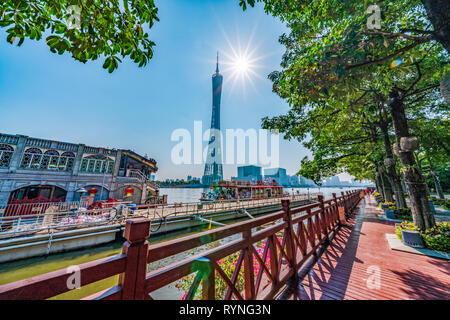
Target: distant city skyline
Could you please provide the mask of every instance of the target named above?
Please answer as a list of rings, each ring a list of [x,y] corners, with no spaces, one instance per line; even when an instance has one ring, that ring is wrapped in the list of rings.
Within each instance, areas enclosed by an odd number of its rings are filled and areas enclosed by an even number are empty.
[[[237,174],[231,177],[231,180],[252,181],[254,182],[269,179],[274,179],[279,184],[292,187],[299,186],[317,186],[313,181],[302,176],[294,174],[288,175],[285,168],[267,168],[263,170],[261,166],[248,165],[246,166],[237,166]],[[372,185],[372,181],[364,180],[360,181],[356,180],[351,176],[345,173],[337,175],[322,180],[322,186],[325,187],[354,186]],[[183,181],[187,182],[194,181],[201,183],[201,178],[187,175],[187,177],[167,178],[160,178],[155,180],[169,182],[179,182]]]

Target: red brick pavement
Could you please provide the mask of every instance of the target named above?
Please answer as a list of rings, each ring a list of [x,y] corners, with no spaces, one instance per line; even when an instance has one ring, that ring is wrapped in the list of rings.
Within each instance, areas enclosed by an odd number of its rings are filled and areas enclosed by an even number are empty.
[[[355,210],[356,214],[348,221],[349,227],[344,227],[339,231],[318,261],[299,285],[296,294],[291,296],[291,299],[325,300],[334,299],[364,300],[443,299],[450,300],[450,262],[446,260],[399,251],[391,250],[385,237],[386,233],[395,234],[394,223],[377,219],[377,214],[381,213],[372,197],[365,197]]]

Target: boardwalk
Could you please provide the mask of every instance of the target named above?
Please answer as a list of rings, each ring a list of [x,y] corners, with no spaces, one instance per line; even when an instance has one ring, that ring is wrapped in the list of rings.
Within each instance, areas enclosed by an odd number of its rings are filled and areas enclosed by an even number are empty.
[[[355,210],[356,214],[348,223],[350,227],[343,227],[336,236],[319,260],[298,286],[298,290],[289,299],[316,300],[368,300],[376,299],[389,300],[434,299],[450,299],[450,261],[426,256],[391,250],[385,237],[386,233],[396,233],[392,222],[379,220],[376,215],[381,212],[377,209],[373,197],[367,198]],[[379,274],[379,288],[377,288],[377,274]]]

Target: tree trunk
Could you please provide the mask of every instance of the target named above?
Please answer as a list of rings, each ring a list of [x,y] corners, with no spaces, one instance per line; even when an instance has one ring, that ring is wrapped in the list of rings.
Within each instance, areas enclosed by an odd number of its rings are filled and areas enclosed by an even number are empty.
[[[432,23],[434,30],[434,34],[437,41],[441,43],[448,52],[450,52],[450,0],[421,0],[424,6],[431,23]]]
[[[436,192],[437,194],[440,199],[445,199],[442,188],[440,184],[439,179],[435,172],[434,173],[434,168],[432,164],[430,159],[428,159],[429,164],[430,168],[430,173],[435,185]]]
[[[418,166],[419,172],[424,178],[426,189],[428,194],[430,194],[429,186],[428,185],[425,179],[425,174],[424,176],[423,170],[421,165],[421,161],[417,155],[417,153],[414,153],[414,155],[416,162]]]
[[[383,191],[381,181],[379,170],[377,169],[376,171],[375,180],[377,192],[381,195],[383,195]]]
[[[383,191],[382,195],[383,193],[384,202],[393,202],[394,200],[393,195],[393,191],[390,183],[385,170],[383,166],[380,166],[380,176],[381,184]]]
[[[406,208],[406,202],[404,197],[400,178],[397,173],[393,154],[391,146],[391,142],[389,136],[387,123],[386,125],[385,123],[380,126],[383,137],[385,151],[386,155],[386,159],[390,159],[386,165],[387,171],[386,169],[386,174],[389,181],[392,186],[395,195],[396,205],[397,208]]]
[[[440,199],[445,199],[445,197],[441,186],[438,178],[435,173],[431,173],[431,175],[433,179],[435,186],[437,194]]]
[[[377,192],[381,194],[381,192],[382,194],[381,189],[378,182],[378,178],[375,179],[375,184]]]
[[[402,189],[403,193],[407,193],[406,186],[403,180],[401,180]]]
[[[392,90],[389,95],[389,101],[398,150],[399,156],[402,166],[402,170],[406,187],[411,203],[412,214],[414,223],[421,231],[435,226],[435,220],[430,207],[425,181],[419,170],[412,151],[410,150],[400,150],[400,141],[402,137],[409,137],[409,131],[403,102],[399,97],[398,90]]]

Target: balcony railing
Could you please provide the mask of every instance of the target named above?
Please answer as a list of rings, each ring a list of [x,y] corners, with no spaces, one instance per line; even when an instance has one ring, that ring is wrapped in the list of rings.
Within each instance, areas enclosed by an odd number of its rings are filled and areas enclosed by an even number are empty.
[[[131,177],[136,178],[142,183],[144,183],[151,187],[155,189],[159,189],[160,187],[159,185],[153,182],[140,171],[141,170],[135,169],[129,169],[128,172],[128,177]]]
[[[16,203],[8,204],[1,206],[0,204],[0,213],[3,213],[3,216],[17,216],[44,214],[51,206],[53,211],[63,211],[76,210],[82,207],[87,207],[89,204],[87,200],[81,200],[83,201],[63,202],[56,202],[24,203]]]
[[[88,202],[84,201],[80,202],[68,202],[54,203],[54,207],[51,203],[43,203],[38,206],[35,204],[28,204],[16,205],[28,207],[27,210],[37,209],[25,215],[11,215],[0,216],[0,239],[16,237],[44,232],[59,232],[68,229],[90,227],[113,223],[119,223],[128,217],[129,212],[126,206],[129,202],[115,202],[105,203],[105,208],[89,210],[83,208],[88,206]],[[10,206],[17,206],[9,204],[5,211],[8,211]]]

